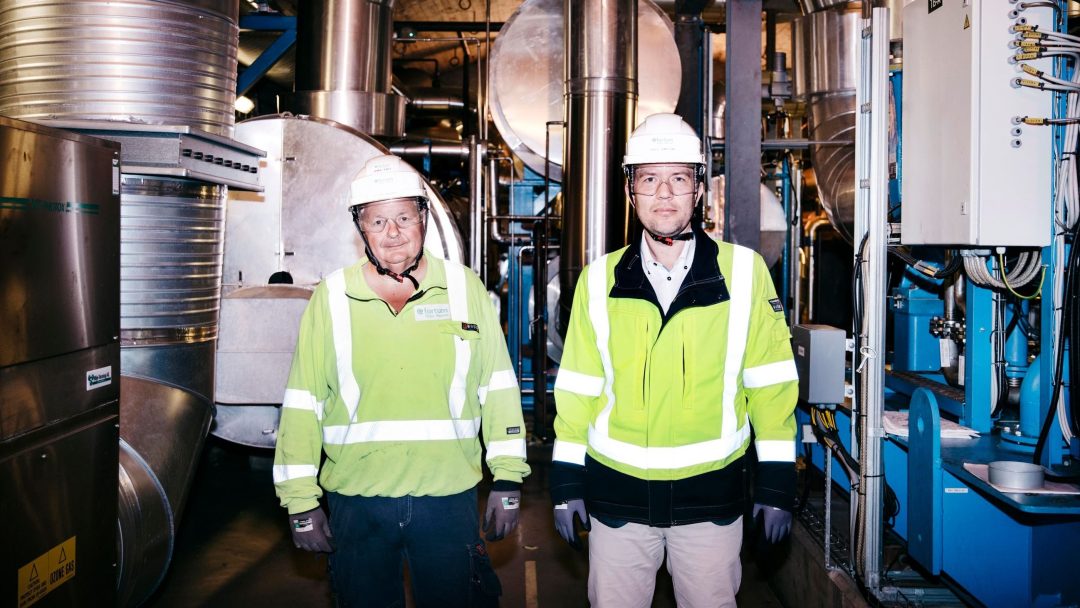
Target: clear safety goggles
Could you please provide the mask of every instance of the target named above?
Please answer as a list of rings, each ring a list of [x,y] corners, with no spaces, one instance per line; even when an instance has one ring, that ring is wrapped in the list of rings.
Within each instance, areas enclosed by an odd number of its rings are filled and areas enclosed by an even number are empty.
[[[399,230],[405,229],[420,224],[423,218],[421,213],[414,211],[412,212],[402,213],[392,217],[379,216],[368,218],[362,215],[360,221],[360,225],[365,232],[372,233],[380,233],[386,230],[387,226],[392,222],[396,225]]]
[[[646,196],[653,196],[658,193],[662,184],[667,184],[672,196],[681,196],[694,193],[697,185],[693,171],[685,174],[681,173],[670,176],[666,179],[662,179],[655,175],[641,174],[635,174],[633,181],[632,193]]]

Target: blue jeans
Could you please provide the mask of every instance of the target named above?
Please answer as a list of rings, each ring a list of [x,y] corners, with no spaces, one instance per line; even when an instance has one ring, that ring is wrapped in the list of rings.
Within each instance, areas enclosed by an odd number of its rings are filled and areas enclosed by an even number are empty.
[[[475,488],[462,493],[445,497],[409,496],[397,498],[349,496],[328,492],[330,523],[337,549],[330,555],[331,583],[339,606],[403,607],[405,603],[403,579],[403,562],[408,561],[413,597],[417,607],[456,607],[467,608],[497,606],[501,589],[478,530],[477,492]]]

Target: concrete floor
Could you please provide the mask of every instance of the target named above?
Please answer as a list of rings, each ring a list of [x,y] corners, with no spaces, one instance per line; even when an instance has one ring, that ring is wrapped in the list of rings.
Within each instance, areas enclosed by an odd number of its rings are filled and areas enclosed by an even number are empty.
[[[285,511],[278,506],[270,478],[271,453],[229,445],[211,438],[207,443],[177,535],[173,564],[159,590],[146,605],[155,608],[202,606],[246,606],[262,608],[281,606],[333,606],[326,571],[326,558],[295,549],[288,537]],[[588,567],[586,555],[572,550],[555,532],[546,488],[550,446],[529,449],[529,459],[534,471],[524,484],[522,521],[512,537],[489,545],[489,552],[503,586],[502,607],[587,607],[586,590]],[[768,608],[782,606],[751,560],[744,560],[744,581],[738,598],[739,606]],[[670,579],[661,567],[653,607],[675,607]],[[482,487],[481,502],[487,492]]]

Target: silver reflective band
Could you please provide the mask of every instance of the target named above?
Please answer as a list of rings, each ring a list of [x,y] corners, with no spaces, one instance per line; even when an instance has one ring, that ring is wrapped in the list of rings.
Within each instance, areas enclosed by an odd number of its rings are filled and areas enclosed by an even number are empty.
[[[328,276],[326,280],[333,332],[337,374],[341,399],[347,409],[349,421],[355,421],[357,408],[360,398],[360,391],[353,372],[351,318],[344,274],[344,269],[339,269]]]
[[[756,440],[755,445],[759,461],[795,462],[795,442],[787,440]]]
[[[734,244],[733,251],[731,276],[728,282],[730,297],[722,398],[721,431],[720,438],[729,437],[734,431],[737,424],[735,402],[738,391],[738,380],[742,369],[749,331],[751,312],[751,295],[754,291],[753,274],[754,251]]]
[[[747,422],[733,434],[716,439],[686,445],[669,447],[643,447],[613,439],[605,434],[601,434],[592,426],[589,430],[589,444],[595,452],[618,462],[643,470],[676,469],[724,460],[733,454],[746,444],[750,436],[750,427]]]
[[[583,466],[585,463],[585,458],[588,447],[584,444],[574,443],[556,439],[554,446],[552,460],[558,462],[563,462]]]
[[[323,426],[324,443],[334,445],[340,445],[384,441],[421,441],[470,439],[478,436],[480,425],[480,418],[456,420],[403,420],[368,422],[339,426]]]
[[[295,479],[310,477],[316,477],[318,472],[316,465],[273,465],[273,480],[275,484]]]
[[[798,374],[793,358],[784,361],[743,369],[743,383],[745,388],[759,388],[776,384],[798,380]]]
[[[497,457],[506,456],[526,458],[526,447],[524,439],[513,439],[509,440],[491,441],[487,443],[486,450],[487,448],[486,460],[489,461]]]
[[[555,384],[555,389],[571,392],[591,397],[597,397],[601,395],[604,385],[604,378],[585,374],[573,371],[565,367],[560,367],[557,376]]]
[[[469,343],[459,337],[454,336],[455,361],[454,370],[449,389],[448,398],[451,418],[456,419],[461,417],[466,401],[467,375],[470,367],[471,347]],[[466,277],[464,267],[449,261],[445,261],[444,266],[447,282],[447,295],[449,302],[451,319],[463,323],[468,322],[468,305],[466,291]]]

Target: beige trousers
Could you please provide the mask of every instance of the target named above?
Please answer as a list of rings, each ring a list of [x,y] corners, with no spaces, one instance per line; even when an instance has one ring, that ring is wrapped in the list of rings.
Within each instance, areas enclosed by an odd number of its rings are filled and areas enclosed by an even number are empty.
[[[673,580],[677,605],[681,608],[703,608],[736,607],[735,597],[741,582],[741,564],[739,555],[742,541],[742,517],[731,524],[722,526],[707,522],[662,528],[629,522],[620,528],[609,528],[593,517],[588,539],[590,567],[588,585],[589,601],[594,608],[648,608],[652,602],[657,571],[667,553],[666,566]]]

